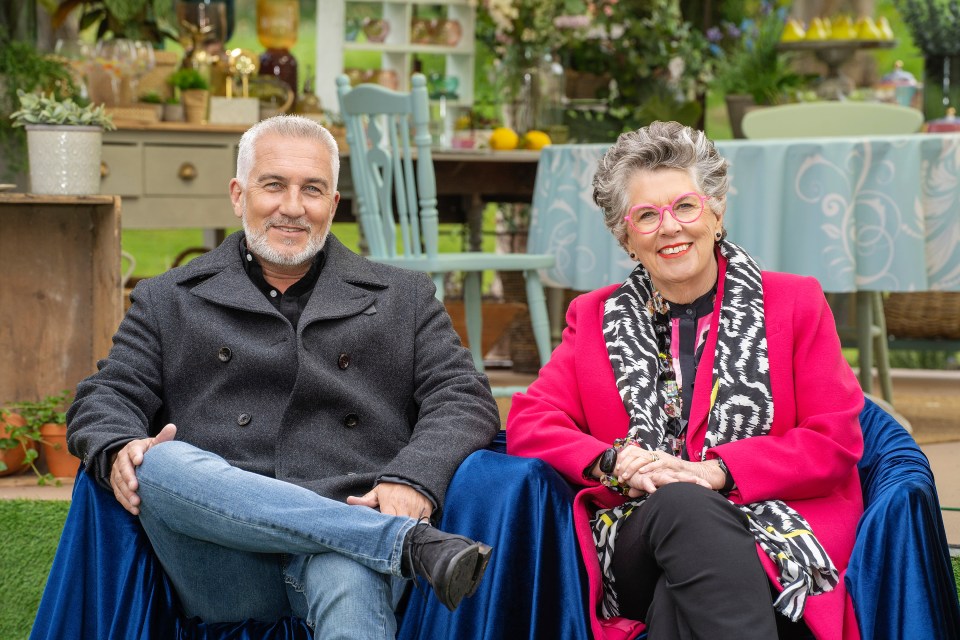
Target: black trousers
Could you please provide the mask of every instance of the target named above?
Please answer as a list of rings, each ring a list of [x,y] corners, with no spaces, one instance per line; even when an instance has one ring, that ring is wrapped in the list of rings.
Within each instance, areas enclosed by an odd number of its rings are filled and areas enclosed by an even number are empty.
[[[746,516],[718,493],[690,483],[673,483],[660,488],[624,521],[617,536],[612,568],[622,616],[646,622],[649,640],[710,638],[714,639],[763,640],[812,637],[803,622],[795,624],[776,613],[772,605],[771,587],[757,555],[754,537],[748,530]]]

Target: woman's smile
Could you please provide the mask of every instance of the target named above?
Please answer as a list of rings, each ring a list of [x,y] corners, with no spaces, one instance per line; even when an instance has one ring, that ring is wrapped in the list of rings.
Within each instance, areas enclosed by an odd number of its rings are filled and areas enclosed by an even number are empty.
[[[673,259],[681,257],[687,253],[692,246],[692,243],[679,243],[666,246],[660,249],[658,253],[662,257],[666,259]]]

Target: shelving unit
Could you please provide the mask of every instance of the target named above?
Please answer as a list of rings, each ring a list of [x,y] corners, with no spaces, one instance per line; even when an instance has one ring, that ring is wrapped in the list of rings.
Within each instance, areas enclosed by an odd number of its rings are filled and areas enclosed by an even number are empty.
[[[444,56],[446,73],[459,79],[458,98],[453,105],[473,105],[475,50],[475,8],[470,5],[470,0],[349,0],[345,2],[333,0],[321,0],[318,6],[317,33],[317,93],[324,108],[338,111],[335,83],[335,78],[344,71],[344,51],[375,51],[381,53],[381,69],[396,71],[400,91],[408,91],[415,55],[437,54]],[[459,43],[454,47],[412,42],[411,29],[416,6],[444,6],[447,19],[459,21],[462,31]],[[351,5],[374,4],[382,6],[382,16],[389,24],[389,32],[384,42],[376,43],[362,40],[349,42],[345,41],[346,17]]]

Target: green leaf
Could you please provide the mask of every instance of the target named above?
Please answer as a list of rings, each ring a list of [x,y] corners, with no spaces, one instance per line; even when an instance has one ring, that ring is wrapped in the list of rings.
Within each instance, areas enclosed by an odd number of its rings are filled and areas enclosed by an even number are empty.
[[[146,0],[102,0],[107,11],[113,15],[117,21],[125,23],[131,21],[142,14],[146,8]]]

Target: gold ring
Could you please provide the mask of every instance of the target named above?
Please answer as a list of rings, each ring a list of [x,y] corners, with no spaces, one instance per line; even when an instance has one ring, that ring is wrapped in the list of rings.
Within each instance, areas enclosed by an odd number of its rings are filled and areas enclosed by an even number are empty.
[[[659,456],[657,453],[653,453],[651,460],[651,462],[655,462],[659,460]]]

